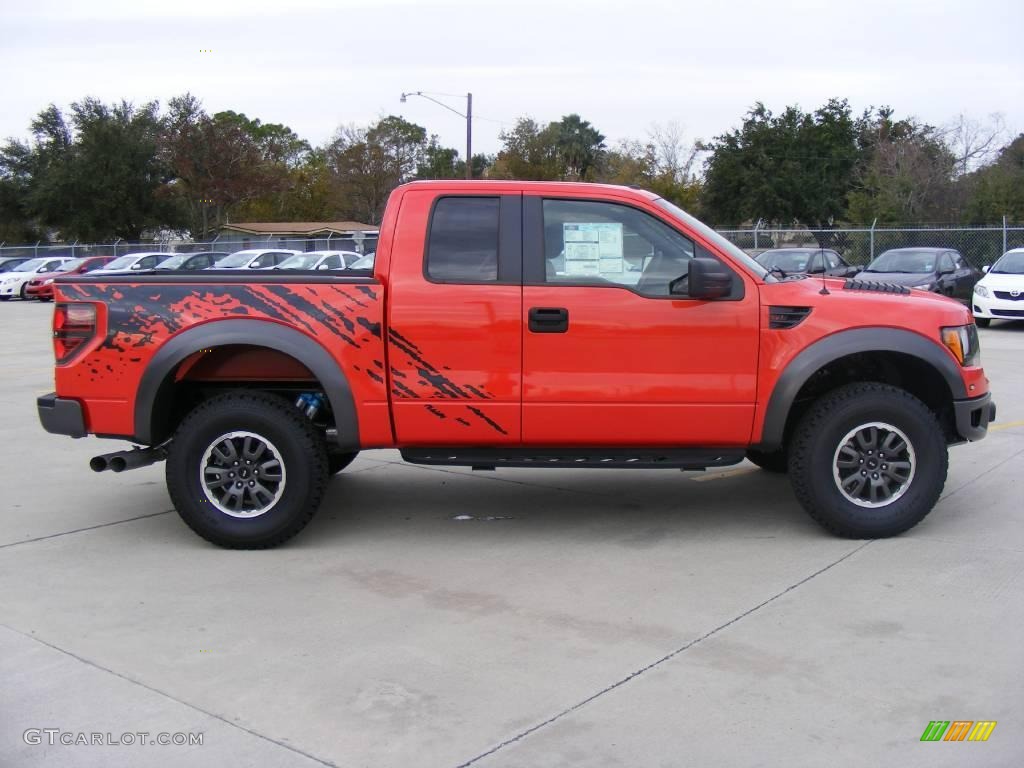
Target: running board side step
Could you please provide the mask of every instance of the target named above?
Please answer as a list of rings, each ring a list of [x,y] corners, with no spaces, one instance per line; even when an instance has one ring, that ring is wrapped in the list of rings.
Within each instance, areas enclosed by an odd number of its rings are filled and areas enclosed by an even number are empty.
[[[740,463],[744,459],[745,450],[736,448],[657,448],[617,449],[613,450],[596,448],[486,448],[458,447],[454,448],[407,448],[401,450],[402,458],[409,463],[427,465],[470,466],[479,470],[489,470],[501,467],[535,467],[634,468],[642,469],[663,468],[689,470],[703,470],[709,467],[728,466]]]

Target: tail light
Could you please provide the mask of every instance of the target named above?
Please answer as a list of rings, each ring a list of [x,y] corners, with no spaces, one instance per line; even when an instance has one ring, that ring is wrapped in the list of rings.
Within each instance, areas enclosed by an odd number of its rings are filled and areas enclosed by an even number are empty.
[[[55,358],[58,364],[66,362],[73,356],[78,349],[95,336],[96,330],[96,309],[93,304],[79,303],[60,303],[55,306],[53,325],[53,334]]]

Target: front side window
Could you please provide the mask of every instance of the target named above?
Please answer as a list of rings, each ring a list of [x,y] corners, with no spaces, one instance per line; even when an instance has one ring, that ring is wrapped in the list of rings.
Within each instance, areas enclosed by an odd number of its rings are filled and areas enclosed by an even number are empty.
[[[841,267],[842,262],[838,254],[832,251],[826,251],[825,255],[829,269],[835,269]]]
[[[448,197],[441,199],[435,204],[429,228],[427,252],[427,275],[433,280],[457,282],[481,282],[498,281],[499,201],[498,197]]]
[[[625,205],[591,201],[545,200],[543,204],[545,273],[545,282],[624,286],[646,296],[667,297],[670,293],[670,283],[686,275],[695,253],[693,241],[650,215]]]

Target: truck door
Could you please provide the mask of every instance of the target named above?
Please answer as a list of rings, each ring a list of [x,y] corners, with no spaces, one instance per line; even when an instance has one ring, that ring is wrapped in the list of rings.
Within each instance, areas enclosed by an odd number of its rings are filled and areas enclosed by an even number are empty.
[[[397,441],[400,447],[517,444],[521,441],[522,299],[521,194],[469,194],[413,190],[403,194],[391,253],[388,286],[388,380]]]
[[[682,225],[662,217],[653,202],[649,211],[615,200],[547,199],[524,195],[524,291],[523,442],[529,445],[735,446],[749,442],[755,408],[759,326],[759,297],[753,281],[737,273],[733,295],[712,302],[669,296],[669,283],[687,273],[690,258],[715,256],[682,230]]]

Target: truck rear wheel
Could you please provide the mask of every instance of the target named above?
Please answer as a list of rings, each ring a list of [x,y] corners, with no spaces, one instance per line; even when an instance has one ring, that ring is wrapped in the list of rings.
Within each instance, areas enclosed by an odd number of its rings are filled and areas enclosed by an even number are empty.
[[[219,395],[201,403],[182,421],[170,445],[166,470],[167,487],[174,505],[185,523],[204,539],[227,548],[257,549],[276,546],[294,536],[310,521],[319,506],[328,476],[327,452],[323,437],[300,411],[281,398],[259,392],[237,391]]]
[[[843,386],[821,397],[804,415],[794,433],[790,449],[790,477],[797,498],[810,516],[832,533],[849,538],[882,538],[900,534],[920,522],[933,508],[944,487],[948,466],[946,438],[935,414],[916,397],[896,387],[878,383],[861,383]]]

